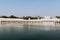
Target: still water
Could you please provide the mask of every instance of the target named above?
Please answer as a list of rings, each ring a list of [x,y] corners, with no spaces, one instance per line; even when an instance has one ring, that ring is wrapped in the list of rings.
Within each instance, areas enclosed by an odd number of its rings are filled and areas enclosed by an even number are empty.
[[[0,40],[60,40],[60,25],[35,25],[23,24],[1,24],[0,27]]]

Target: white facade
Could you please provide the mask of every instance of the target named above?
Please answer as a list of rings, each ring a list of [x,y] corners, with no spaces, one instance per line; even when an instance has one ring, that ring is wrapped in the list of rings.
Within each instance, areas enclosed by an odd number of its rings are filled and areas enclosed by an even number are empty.
[[[52,17],[48,16],[45,16],[44,19],[50,19]]]

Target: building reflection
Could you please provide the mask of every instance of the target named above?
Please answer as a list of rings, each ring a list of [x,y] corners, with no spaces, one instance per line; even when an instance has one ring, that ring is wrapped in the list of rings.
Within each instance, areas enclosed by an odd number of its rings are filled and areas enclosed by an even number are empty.
[[[23,28],[24,32],[28,32],[30,29],[31,25],[27,24],[23,24]]]
[[[6,25],[3,24],[1,25],[0,26],[0,32],[1,30],[4,31],[4,30],[13,32],[17,30],[17,31],[20,30],[21,32],[21,30],[25,32],[33,31],[34,30],[41,31],[42,30],[47,31],[56,30],[60,30],[60,24],[50,25],[46,24],[48,25],[45,25],[41,24],[43,25],[39,24],[41,25],[33,24],[21,24],[23,25],[19,24],[4,24]]]
[[[57,25],[35,25],[31,24],[33,25],[28,24],[24,25],[26,24],[23,25],[23,30],[25,31],[36,30],[40,30],[38,31],[42,30],[46,31],[55,30],[60,30],[60,25],[55,24]]]

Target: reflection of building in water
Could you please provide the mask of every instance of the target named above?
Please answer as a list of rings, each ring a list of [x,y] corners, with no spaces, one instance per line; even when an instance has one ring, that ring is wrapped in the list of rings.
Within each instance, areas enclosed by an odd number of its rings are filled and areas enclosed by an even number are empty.
[[[26,32],[30,30],[30,25],[28,24],[23,24],[23,30]]]
[[[14,32],[15,30],[14,26],[11,26],[10,29],[11,32]]]
[[[32,25],[31,24],[23,24],[23,25],[8,25],[8,26],[6,25],[6,30],[13,32],[17,30],[21,31],[22,30],[23,32],[35,31],[36,30],[36,31],[44,30],[44,31],[51,31],[51,30],[60,30],[60,26],[57,25],[33,25],[33,24]],[[0,30],[2,30],[0,29]],[[3,26],[2,26],[3,27]],[[4,27],[5,27],[5,26]],[[1,28],[1,27],[0,27]]]

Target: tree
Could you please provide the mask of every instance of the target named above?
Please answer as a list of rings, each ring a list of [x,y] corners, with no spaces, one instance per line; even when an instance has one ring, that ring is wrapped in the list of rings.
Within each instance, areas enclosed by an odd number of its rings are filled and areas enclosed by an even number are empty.
[[[29,19],[37,19],[37,17],[32,17]]]
[[[31,20],[31,16],[23,16],[23,19],[27,19],[27,21],[30,17]]]
[[[9,18],[6,16],[1,16],[1,18]]]
[[[13,15],[12,15],[8,17],[11,18],[19,18],[17,17]]]
[[[56,16],[56,18],[60,18],[60,16]]]

